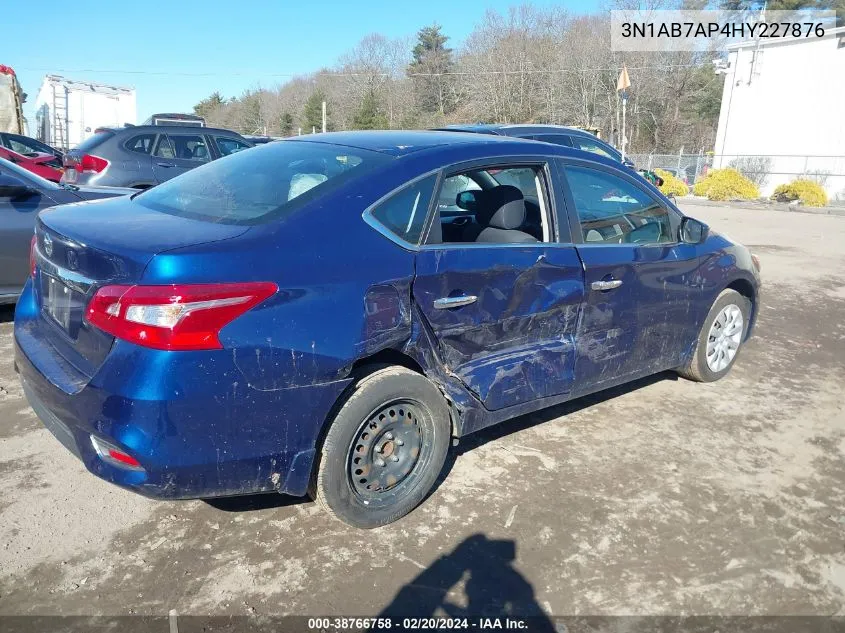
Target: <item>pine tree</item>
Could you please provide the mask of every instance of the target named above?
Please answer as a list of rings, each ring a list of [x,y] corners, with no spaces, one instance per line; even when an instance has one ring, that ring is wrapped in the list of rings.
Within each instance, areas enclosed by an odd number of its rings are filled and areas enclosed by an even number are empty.
[[[304,133],[311,133],[313,129],[317,132],[322,132],[322,102],[326,100],[326,95],[320,90],[316,90],[308,99],[304,108]],[[327,132],[333,128],[330,119],[330,113],[327,102]]]
[[[365,94],[360,107],[353,117],[352,124],[353,128],[361,130],[386,129],[389,125],[386,117],[379,105],[378,98],[374,91],[370,90]]]
[[[428,113],[437,113],[444,115],[452,111],[455,106],[453,92],[452,77],[447,74],[453,69],[452,49],[445,46],[449,38],[441,33],[441,25],[433,24],[418,31],[418,40],[412,51],[413,60],[408,68],[408,74],[413,78],[417,103],[421,110]]]
[[[219,92],[216,91],[208,97],[202,100],[197,104],[193,108],[195,114],[207,119],[216,109],[225,104],[225,100],[222,97]]]
[[[285,112],[280,115],[279,122],[279,127],[281,136],[289,137],[293,135],[294,120],[293,115],[289,112]]]

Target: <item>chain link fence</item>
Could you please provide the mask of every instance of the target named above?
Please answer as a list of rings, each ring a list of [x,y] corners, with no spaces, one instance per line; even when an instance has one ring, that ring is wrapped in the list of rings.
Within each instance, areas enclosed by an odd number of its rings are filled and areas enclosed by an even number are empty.
[[[698,179],[705,176],[710,169],[732,167],[757,184],[763,195],[769,196],[778,185],[800,178],[815,180],[825,188],[832,203],[845,205],[845,156],[779,155],[724,155],[675,153],[677,154],[630,154],[638,169],[663,169],[682,179],[691,187]]]

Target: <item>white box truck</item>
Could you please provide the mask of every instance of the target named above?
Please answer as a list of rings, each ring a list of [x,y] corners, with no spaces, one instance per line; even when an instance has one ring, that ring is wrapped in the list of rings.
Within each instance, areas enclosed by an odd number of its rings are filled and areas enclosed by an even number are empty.
[[[36,138],[54,147],[64,150],[72,149],[89,137],[100,127],[119,127],[125,124],[137,124],[136,94],[134,88],[107,85],[86,81],[78,81],[55,75],[46,75],[35,100],[36,116]]]

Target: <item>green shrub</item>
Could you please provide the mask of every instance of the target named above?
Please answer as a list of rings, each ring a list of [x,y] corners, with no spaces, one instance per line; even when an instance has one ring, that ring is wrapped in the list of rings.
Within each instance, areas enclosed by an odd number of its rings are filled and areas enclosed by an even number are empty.
[[[663,179],[663,184],[658,188],[662,193],[667,196],[673,195],[678,196],[686,196],[689,192],[689,188],[683,181],[667,171],[658,168],[653,171]]]
[[[780,185],[775,189],[772,199],[784,202],[791,202],[799,199],[805,206],[818,207],[822,207],[828,205],[828,198],[824,189],[819,183],[812,180],[799,178],[787,184]]]
[[[738,200],[747,200],[759,198],[760,194],[756,185],[733,168],[711,170],[706,177],[698,181],[693,188],[694,195],[705,196],[709,199],[717,201]]]

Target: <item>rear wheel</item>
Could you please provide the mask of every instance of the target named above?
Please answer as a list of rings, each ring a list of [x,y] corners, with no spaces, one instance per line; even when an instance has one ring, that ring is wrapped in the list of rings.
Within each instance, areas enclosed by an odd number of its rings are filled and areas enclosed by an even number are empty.
[[[321,448],[316,478],[313,484],[313,495],[327,510],[346,523],[360,528],[373,528],[393,522],[411,511],[423,500],[434,484],[445,460],[450,440],[449,413],[444,399],[437,388],[426,377],[401,367],[387,367],[373,372],[359,381],[340,407],[327,432]]]
[[[689,379],[701,382],[709,382],[717,380],[726,375],[734,363],[747,334],[751,310],[751,302],[745,297],[732,289],[726,289],[719,295],[711,308],[699,334],[693,356],[686,366],[678,370],[681,375]]]

